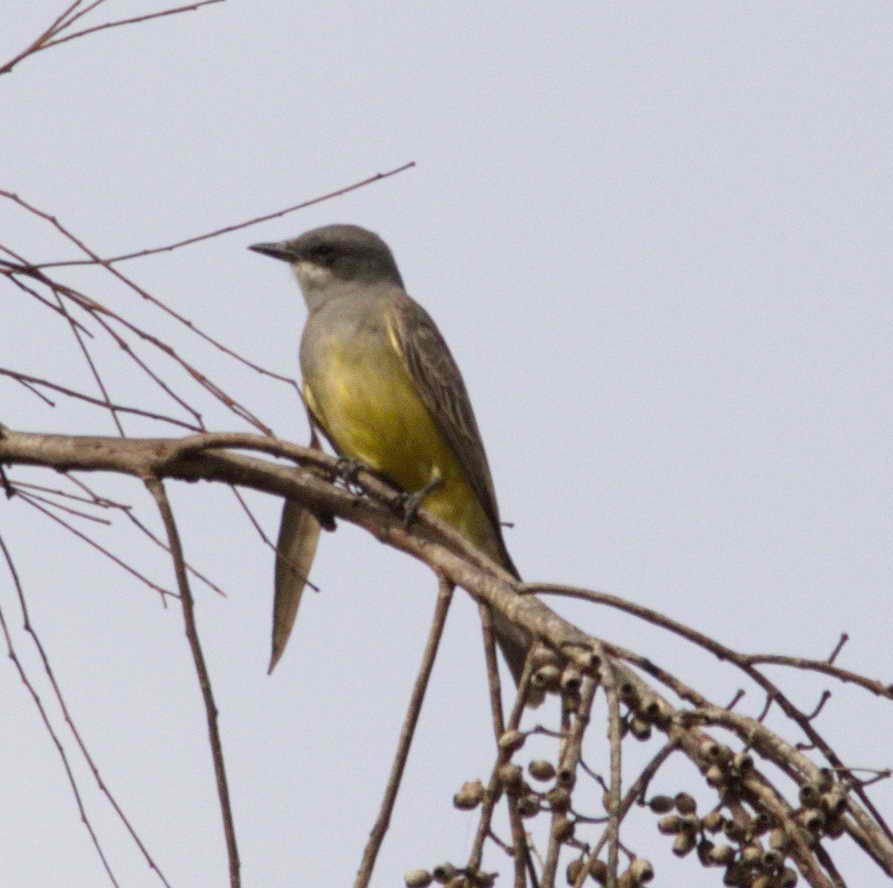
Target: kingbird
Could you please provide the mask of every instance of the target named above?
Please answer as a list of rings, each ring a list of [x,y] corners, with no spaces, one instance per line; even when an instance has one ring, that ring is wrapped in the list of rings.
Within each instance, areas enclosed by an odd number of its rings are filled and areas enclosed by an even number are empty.
[[[251,245],[253,251],[290,263],[309,310],[300,345],[303,396],[313,422],[341,456],[360,462],[391,481],[408,494],[421,494],[421,508],[452,525],[472,544],[519,578],[504,542],[494,486],[480,433],[460,371],[443,337],[427,312],[408,295],[390,248],[378,235],[359,226],[340,224],[313,229],[292,240]],[[495,613],[495,636],[517,683],[520,679],[529,643],[526,633]],[[289,571],[276,569],[276,601],[300,596],[304,578]],[[287,502],[279,540],[279,553],[301,548],[295,538],[300,523]],[[289,576],[297,591],[285,588]],[[289,611],[294,619],[295,601]]]

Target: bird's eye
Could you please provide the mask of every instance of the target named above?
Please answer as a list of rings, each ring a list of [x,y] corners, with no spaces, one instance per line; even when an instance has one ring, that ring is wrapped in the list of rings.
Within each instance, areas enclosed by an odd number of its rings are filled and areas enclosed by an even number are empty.
[[[334,264],[336,257],[335,249],[328,245],[321,245],[314,250],[313,259],[319,264],[325,266],[330,266]]]

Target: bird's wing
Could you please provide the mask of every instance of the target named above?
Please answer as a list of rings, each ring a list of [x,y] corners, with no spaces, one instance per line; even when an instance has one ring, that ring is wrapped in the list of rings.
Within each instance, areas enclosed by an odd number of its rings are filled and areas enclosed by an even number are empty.
[[[395,338],[397,347],[418,391],[440,430],[453,450],[471,485],[491,522],[508,568],[516,573],[503,541],[495,491],[482,440],[462,376],[445,341],[428,313],[406,294],[401,293],[392,303],[390,331]]]

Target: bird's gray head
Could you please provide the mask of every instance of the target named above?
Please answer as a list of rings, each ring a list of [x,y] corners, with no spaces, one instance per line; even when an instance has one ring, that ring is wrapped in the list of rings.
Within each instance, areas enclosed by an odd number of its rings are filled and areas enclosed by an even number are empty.
[[[388,283],[402,286],[402,280],[394,258],[387,244],[375,233],[355,225],[339,224],[313,229],[293,239],[274,243],[260,243],[248,247],[253,251],[290,263],[310,308],[344,284]]]

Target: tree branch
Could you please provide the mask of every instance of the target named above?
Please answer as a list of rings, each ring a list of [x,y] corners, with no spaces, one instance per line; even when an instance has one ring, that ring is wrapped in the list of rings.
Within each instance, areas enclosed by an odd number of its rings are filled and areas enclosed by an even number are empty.
[[[198,678],[205,709],[207,724],[228,856],[231,888],[241,888],[240,863],[223,752],[218,723],[218,712],[196,624],[193,598],[190,590],[181,541],[171,506],[163,484],[157,477],[147,474],[144,478],[144,483],[154,498],[167,533],[169,547],[173,561],[187,636]]]

